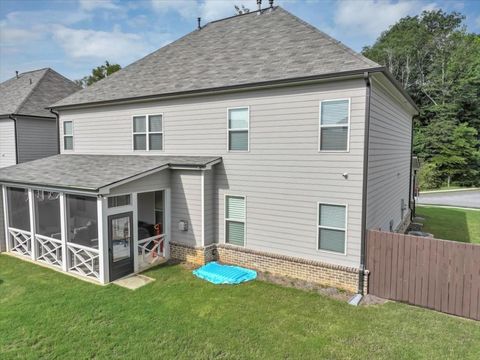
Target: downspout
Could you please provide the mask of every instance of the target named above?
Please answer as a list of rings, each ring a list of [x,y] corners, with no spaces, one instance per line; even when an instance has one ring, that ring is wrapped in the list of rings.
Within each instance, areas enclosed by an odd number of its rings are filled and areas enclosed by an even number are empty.
[[[368,175],[369,146],[370,124],[370,112],[371,90],[370,74],[366,71],[364,74],[364,79],[366,87],[366,96],[365,119],[364,145],[363,168],[363,178],[362,201],[362,212],[361,235],[361,244],[360,263],[358,287],[358,293],[364,296],[364,280],[365,270],[366,252],[367,222],[367,209]]]
[[[18,139],[17,124],[17,120],[14,116],[13,118],[13,114],[8,115],[8,116],[14,123],[14,130],[15,146],[16,164],[20,163],[19,162],[19,158],[18,143]]]
[[[414,189],[412,189],[412,174],[413,168],[412,170],[413,160],[413,142],[414,132],[413,119],[412,117],[411,132],[411,138],[410,159],[410,167],[409,188],[409,206],[408,204],[410,211],[410,221],[413,221],[413,219],[415,215],[415,202],[413,202],[413,209],[412,206],[412,198],[414,198]]]
[[[59,118],[59,113],[54,110],[50,108],[49,111],[53,114],[55,115],[56,119],[57,140],[57,154],[60,154],[60,130],[59,125],[60,127]]]

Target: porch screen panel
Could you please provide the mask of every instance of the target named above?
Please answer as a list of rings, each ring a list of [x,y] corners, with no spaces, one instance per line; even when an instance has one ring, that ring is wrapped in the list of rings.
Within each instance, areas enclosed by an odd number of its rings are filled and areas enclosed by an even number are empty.
[[[60,194],[56,192],[42,191],[35,190],[34,193],[35,213],[36,223],[36,232],[41,235],[60,240],[61,236]]]
[[[30,231],[30,216],[29,207],[28,190],[20,188],[7,188],[8,212],[9,226],[21,230]]]
[[[98,247],[97,198],[78,195],[69,195],[66,196],[67,208],[67,225],[68,229],[67,238],[68,242],[77,244],[97,249]]]

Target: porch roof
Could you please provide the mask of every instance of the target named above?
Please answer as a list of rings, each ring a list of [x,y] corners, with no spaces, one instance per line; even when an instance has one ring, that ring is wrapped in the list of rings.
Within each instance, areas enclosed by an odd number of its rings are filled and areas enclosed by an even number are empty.
[[[221,157],[197,156],[168,156],[158,155],[154,156],[132,155],[71,155],[61,154],[0,169],[0,182],[13,184],[76,190],[78,191],[99,192],[102,188],[114,186],[115,184],[151,174],[156,171],[168,168],[177,167],[196,169],[203,169],[221,161]]]

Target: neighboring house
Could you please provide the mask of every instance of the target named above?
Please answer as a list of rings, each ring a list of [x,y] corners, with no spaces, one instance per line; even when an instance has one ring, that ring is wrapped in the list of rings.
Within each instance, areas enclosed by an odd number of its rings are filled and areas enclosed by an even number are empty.
[[[5,167],[54,155],[59,152],[56,116],[47,109],[48,106],[80,89],[76,84],[49,68],[45,68],[18,74],[14,77],[0,84],[0,168]],[[3,218],[2,211],[0,208],[0,230],[3,234]]]
[[[416,106],[386,70],[279,7],[212,22],[136,62],[107,78],[52,105],[60,113],[61,155],[20,165],[0,171],[0,180],[7,198],[9,250],[106,283],[127,274],[140,271],[160,258],[174,258],[199,264],[215,259],[256,269],[362,292],[366,285],[363,274],[365,228],[402,231],[410,221],[409,208],[412,116],[417,112]]]

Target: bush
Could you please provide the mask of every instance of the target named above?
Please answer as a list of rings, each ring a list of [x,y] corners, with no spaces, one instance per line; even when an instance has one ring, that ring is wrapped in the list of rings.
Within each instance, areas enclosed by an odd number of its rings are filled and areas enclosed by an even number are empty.
[[[422,164],[419,173],[419,186],[421,190],[430,189],[435,189],[441,187],[442,183],[443,183],[440,171],[438,169],[436,164],[426,162]]]

